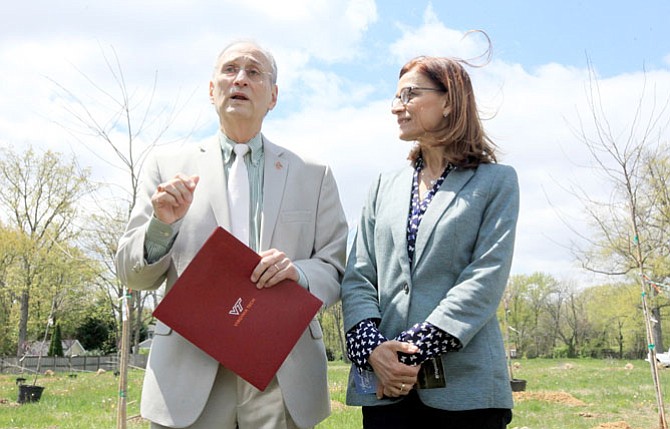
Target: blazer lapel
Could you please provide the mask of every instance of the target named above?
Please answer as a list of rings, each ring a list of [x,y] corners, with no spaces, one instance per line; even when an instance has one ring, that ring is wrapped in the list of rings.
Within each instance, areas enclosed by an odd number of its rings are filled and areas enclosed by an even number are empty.
[[[413,168],[408,168],[401,171],[401,173],[397,176],[393,185],[393,195],[391,203],[393,215],[395,219],[392,223],[392,229],[393,247],[399,261],[401,268],[407,279],[411,279],[411,272],[407,250],[407,225],[409,213],[413,174]]]
[[[261,223],[260,240],[260,250],[270,249],[271,240],[277,222],[281,201],[281,195],[283,195],[287,177],[290,166],[288,159],[282,155],[284,150],[263,138],[265,163],[264,167],[263,190],[263,207]]]
[[[204,143],[200,148],[199,171],[203,172],[201,179],[196,191],[204,193],[206,199],[210,205],[216,218],[217,224],[227,229],[230,227],[230,217],[228,203],[227,189],[225,185],[226,181],[224,175],[223,161],[221,148],[217,138],[213,138]]]
[[[475,169],[459,169],[457,168],[448,174],[439,190],[434,196],[427,209],[421,221],[418,232],[416,241],[415,254],[413,263],[414,267],[420,261],[429,240],[436,226],[458,193],[466,184],[474,174]]]

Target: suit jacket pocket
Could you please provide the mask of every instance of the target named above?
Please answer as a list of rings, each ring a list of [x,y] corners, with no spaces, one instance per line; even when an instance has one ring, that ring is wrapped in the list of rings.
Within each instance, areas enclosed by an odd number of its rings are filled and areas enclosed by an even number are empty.
[[[311,210],[294,210],[290,211],[285,211],[280,214],[280,222],[285,223],[308,222],[312,219]]]
[[[309,327],[310,333],[313,339],[322,339],[323,335],[322,329],[318,321],[319,320],[313,319],[314,320],[310,321]]]

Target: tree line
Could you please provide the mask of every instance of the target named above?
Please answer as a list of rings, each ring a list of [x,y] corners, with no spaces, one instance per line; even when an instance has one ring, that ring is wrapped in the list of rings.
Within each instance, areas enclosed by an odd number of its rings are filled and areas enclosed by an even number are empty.
[[[77,158],[50,151],[26,150],[20,153],[9,147],[0,150],[0,355],[23,355],[26,342],[41,339],[46,326],[60,325],[63,338],[77,338],[87,349],[108,353],[117,350],[121,333],[121,300],[128,295],[116,277],[113,255],[137,196],[138,175],[147,153],[166,141],[166,135],[180,109],[175,106],[155,105],[156,76],[148,94],[129,89],[115,51],[112,55],[102,54],[116,88],[102,88],[93,77],[82,75],[98,96],[85,99],[53,81],[71,121],[63,125],[82,146],[99,153],[125,175],[126,185],[120,194],[110,192],[110,184],[93,182],[90,170],[80,167]],[[577,185],[565,189],[580,200],[591,227],[581,246],[574,246],[575,259],[587,270],[608,275],[612,282],[590,287],[560,281],[545,273],[512,276],[498,314],[511,349],[525,357],[592,356],[642,357],[650,346],[665,352],[664,328],[670,278],[670,157],[666,137],[668,99],[647,113],[642,110],[645,98],[656,99],[654,94],[641,93],[639,106],[631,106],[631,122],[626,133],[612,127],[601,104],[597,78],[590,81],[587,96],[591,110],[584,115],[593,123],[590,129],[581,118],[574,130],[593,162],[593,172],[602,178],[603,188],[611,190],[607,200],[597,200]],[[145,337],[152,320],[151,312],[160,298],[156,292],[130,291],[130,344],[136,347]],[[339,304],[319,314],[330,359],[345,358],[341,308]]]
[[[76,161],[50,151],[39,153],[31,148],[20,154],[8,148],[0,151],[0,203],[3,219],[0,230],[0,355],[23,355],[26,341],[40,341],[46,325],[59,326],[63,338],[77,338],[87,349],[101,353],[115,352],[119,341],[119,285],[113,270],[113,257],[117,240],[123,229],[122,222],[102,222],[98,214],[84,208],[85,195],[94,191],[86,170],[78,170]],[[561,282],[545,272],[528,275],[512,275],[497,316],[508,338],[508,346],[520,357],[575,357],[579,356],[633,358],[645,357],[647,348],[640,302],[640,289],[634,278],[615,283],[587,287]],[[337,305],[320,313],[329,359],[345,359],[341,306]],[[155,303],[152,299],[135,318],[134,330],[139,333],[133,341],[134,346],[145,338],[148,326],[152,323],[151,310]],[[659,313],[670,304],[667,294],[660,289],[652,300]],[[660,332],[670,332],[664,317],[658,319]],[[650,269],[651,273],[662,276],[665,265],[659,264],[660,270]],[[662,337],[655,341],[661,347],[669,342]]]

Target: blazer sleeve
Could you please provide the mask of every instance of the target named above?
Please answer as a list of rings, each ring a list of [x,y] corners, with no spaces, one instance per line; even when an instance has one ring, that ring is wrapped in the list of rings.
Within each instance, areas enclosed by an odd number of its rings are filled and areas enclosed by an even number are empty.
[[[377,286],[377,269],[374,238],[376,218],[376,205],[381,179],[381,174],[370,188],[367,200],[363,207],[353,244],[347,261],[347,265],[342,284],[342,299],[344,318],[344,331],[347,332],[361,321],[367,319],[381,319],[381,312],[379,304]]]
[[[164,256],[152,264],[147,263],[144,253],[144,244],[146,232],[150,220],[153,215],[153,209],[151,203],[151,197],[156,188],[161,181],[160,171],[155,158],[151,157],[146,162],[138,186],[138,193],[137,200],[133,209],[125,232],[119,241],[116,259],[117,276],[129,289],[146,290],[157,289],[165,280],[172,256],[170,251]]]
[[[315,224],[315,233],[311,258],[298,260],[293,262],[303,271],[308,280],[310,292],[322,301],[326,307],[333,305],[340,299],[340,283],[344,269],[344,265],[346,254],[346,243],[348,232],[348,228],[345,215],[341,204],[335,179],[329,167],[325,167],[318,196]]]

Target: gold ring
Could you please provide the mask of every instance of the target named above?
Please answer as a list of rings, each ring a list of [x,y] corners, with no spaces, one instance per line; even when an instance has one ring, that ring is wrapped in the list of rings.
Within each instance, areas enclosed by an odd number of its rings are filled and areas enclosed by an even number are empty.
[[[276,270],[279,271],[280,271],[280,269],[277,265],[276,263],[274,264],[273,264]]]

